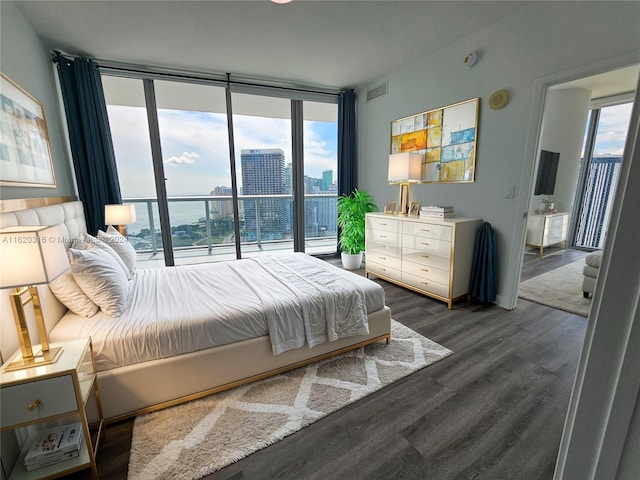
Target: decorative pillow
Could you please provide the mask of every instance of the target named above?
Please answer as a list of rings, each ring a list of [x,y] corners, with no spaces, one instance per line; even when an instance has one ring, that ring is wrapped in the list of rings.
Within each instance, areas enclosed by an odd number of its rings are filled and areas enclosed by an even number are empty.
[[[72,247],[73,249],[82,250],[90,249],[96,247],[104,250],[115,259],[118,264],[124,271],[128,279],[132,279],[132,275],[129,269],[122,260],[119,255],[110,245],[99,239],[87,233],[83,233],[81,238],[74,240]]]
[[[98,232],[98,239],[106,243],[118,254],[125,265],[128,268],[130,276],[134,276],[135,272],[137,259],[137,255],[133,246],[129,243],[127,238],[121,234],[113,226],[109,226],[106,233],[100,230]]]
[[[73,277],[71,270],[68,270],[48,285],[49,287],[58,300],[74,313],[86,317],[91,317],[97,313],[99,308],[85,293],[80,287]]]
[[[116,261],[107,251],[100,248],[92,248],[81,250],[70,248],[71,271],[76,282],[89,298],[105,313],[113,317],[119,317],[125,309],[127,303],[129,284],[127,277],[121,266]]]

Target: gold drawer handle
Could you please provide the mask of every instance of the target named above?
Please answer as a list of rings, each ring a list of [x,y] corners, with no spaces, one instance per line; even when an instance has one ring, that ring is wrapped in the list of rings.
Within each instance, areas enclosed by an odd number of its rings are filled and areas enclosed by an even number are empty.
[[[379,259],[384,260],[386,260],[388,258],[380,256],[379,255]]]
[[[429,245],[429,243],[427,242],[421,242],[422,245]]]
[[[386,268],[381,267],[380,269],[383,271],[386,271]]]
[[[422,232],[428,232],[431,230],[427,229],[421,229]]]
[[[379,225],[383,226],[387,226],[387,224],[385,223],[380,223]]]
[[[425,258],[429,258],[429,256],[425,254],[421,254],[420,257]]]
[[[422,281],[419,283],[426,285],[428,285],[428,282],[422,282]]]
[[[420,270],[426,272],[430,271],[429,270],[425,268],[421,268]]]
[[[386,235],[379,235],[380,238],[386,238]]]
[[[32,404],[28,405],[28,410],[31,412],[35,411],[41,403],[42,402],[38,399],[36,399]]]

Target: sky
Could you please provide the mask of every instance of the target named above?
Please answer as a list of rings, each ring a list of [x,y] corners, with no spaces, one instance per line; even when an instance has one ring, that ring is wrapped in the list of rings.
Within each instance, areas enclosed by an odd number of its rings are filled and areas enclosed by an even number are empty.
[[[158,117],[168,196],[207,195],[217,186],[231,186],[231,177],[228,156],[228,140],[226,115],[213,113],[175,110],[158,110]],[[109,105],[108,112],[122,194],[124,198],[136,196],[155,196],[155,189],[145,108]],[[234,115],[234,138],[238,177],[238,186],[242,186],[240,155],[242,149],[281,148],[285,153],[285,165],[291,162],[291,120],[248,116]],[[321,179],[323,170],[333,170],[336,179],[337,126],[334,122],[304,121],[305,175]]]
[[[621,156],[623,151],[632,109],[632,103],[625,104],[602,108],[601,110],[594,151],[594,156]]]

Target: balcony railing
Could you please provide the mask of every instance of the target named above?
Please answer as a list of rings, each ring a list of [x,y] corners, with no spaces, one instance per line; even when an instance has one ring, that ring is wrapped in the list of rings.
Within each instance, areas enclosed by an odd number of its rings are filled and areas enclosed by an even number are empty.
[[[168,198],[171,233],[174,255],[178,258],[181,254],[192,258],[208,256],[208,261],[235,258],[235,237],[232,198],[228,196],[183,196]],[[238,197],[241,244],[242,252],[248,254],[252,252],[293,250],[293,220],[292,197],[288,195],[243,195]],[[336,248],[336,194],[309,194],[305,196],[305,250],[309,253],[333,253]],[[128,239],[142,258],[155,259],[163,254],[157,199],[147,197],[130,197],[123,199],[123,203],[135,205],[137,219],[135,223],[128,226]]]

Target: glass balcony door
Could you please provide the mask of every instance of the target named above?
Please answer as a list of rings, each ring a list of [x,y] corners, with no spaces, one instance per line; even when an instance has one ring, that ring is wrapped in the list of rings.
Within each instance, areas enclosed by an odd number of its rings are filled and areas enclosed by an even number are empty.
[[[165,183],[167,195],[174,263],[179,264],[206,261],[205,256],[211,256],[210,260],[235,259],[234,217],[233,213],[226,106],[226,95],[224,87],[172,81],[154,80],[154,86]]]
[[[159,210],[159,205],[165,200],[157,196],[155,178],[143,81],[139,79],[108,76],[103,76],[102,79],[117,167],[122,197],[136,206],[136,223],[127,225],[128,239],[137,252],[147,258],[153,258],[162,254],[164,245]]]
[[[337,104],[304,101],[302,106],[303,110],[304,186],[304,238],[305,252],[312,254],[335,254],[337,241],[336,209],[337,197],[337,119],[338,111]]]
[[[589,250],[603,248],[609,223],[613,201],[619,178],[624,147],[631,115],[632,103],[625,103],[592,110],[585,140],[585,154],[583,158],[579,183],[581,187],[577,196],[577,213],[573,246]]]
[[[292,169],[295,160],[292,155],[291,118],[291,100],[243,93],[232,93],[233,122],[240,218],[241,252],[242,257],[249,257],[275,251],[294,251],[294,215]]]

